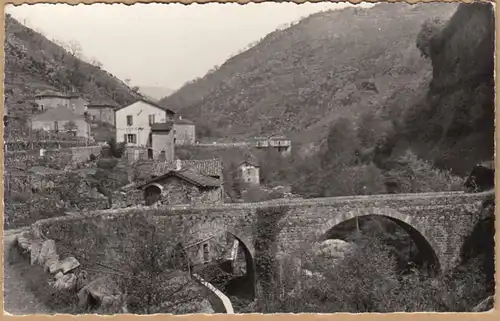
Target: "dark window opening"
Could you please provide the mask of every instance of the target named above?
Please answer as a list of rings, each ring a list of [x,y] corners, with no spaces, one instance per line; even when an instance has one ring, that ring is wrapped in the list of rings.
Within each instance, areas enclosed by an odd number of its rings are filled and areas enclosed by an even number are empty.
[[[206,243],[204,244],[203,245],[203,256],[204,262],[209,262],[210,257],[209,252],[209,247],[207,243]]]

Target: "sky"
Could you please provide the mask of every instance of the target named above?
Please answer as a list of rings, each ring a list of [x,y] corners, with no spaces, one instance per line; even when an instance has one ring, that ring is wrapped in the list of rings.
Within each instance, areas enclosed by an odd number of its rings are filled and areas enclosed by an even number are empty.
[[[160,4],[137,4],[130,6],[118,4],[98,4],[73,6],[62,4],[42,4],[15,6],[7,5],[5,11],[24,24],[44,34],[47,38],[65,42],[76,41],[82,46],[84,56],[97,59],[105,69],[122,80],[131,79],[131,85],[164,87],[176,90],[188,81],[206,74],[213,66],[223,64],[226,60],[251,43],[258,40],[283,25],[300,19],[318,11],[343,8],[351,5],[347,3],[307,3],[303,4],[287,3],[217,4],[213,3],[204,5]]]

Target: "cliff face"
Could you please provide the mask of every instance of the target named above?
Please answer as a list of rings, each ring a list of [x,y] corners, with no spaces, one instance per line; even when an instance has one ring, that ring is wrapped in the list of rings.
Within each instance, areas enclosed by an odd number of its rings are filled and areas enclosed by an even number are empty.
[[[426,97],[409,111],[406,118],[407,137],[418,150],[420,155],[433,160],[438,165],[449,167],[458,172],[466,173],[477,162],[491,160],[494,154],[494,19],[493,5],[476,3],[474,4],[460,4],[456,12],[439,33],[431,41],[430,57],[432,64],[432,79]]]

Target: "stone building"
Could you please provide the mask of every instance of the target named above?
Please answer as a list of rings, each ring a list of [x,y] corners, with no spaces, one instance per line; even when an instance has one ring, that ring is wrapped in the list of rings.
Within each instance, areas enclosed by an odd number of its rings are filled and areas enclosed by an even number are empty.
[[[175,145],[195,145],[195,125],[192,121],[182,118],[182,116],[178,116],[180,117],[174,121]]]
[[[222,181],[211,177],[200,174],[188,169],[181,170],[171,170],[161,176],[156,177],[137,187],[143,191],[146,205],[151,205],[159,202],[164,205],[199,204],[217,204],[222,203],[223,196]]]
[[[78,95],[77,93],[65,94],[59,92],[47,90],[40,93],[35,96],[35,102],[39,111],[42,112],[55,108],[60,107],[64,107],[69,109],[79,115],[84,115],[87,111],[88,102]]]
[[[106,123],[110,124],[114,126],[115,124],[115,110],[116,106],[106,103],[92,103],[87,106],[87,112],[89,121],[97,121]]]
[[[273,148],[278,151],[281,155],[285,156],[289,156],[291,154],[291,150],[292,146],[291,139],[285,136],[281,136],[277,136],[261,137],[256,137],[250,140],[250,145],[256,148],[262,149]]]
[[[31,123],[32,129],[36,129],[51,132],[62,132],[71,133],[77,137],[90,138],[90,126],[85,117],[63,106],[58,106],[60,107],[51,108],[43,113],[35,116],[31,119]]]
[[[148,149],[148,159],[155,159],[169,163],[174,160],[175,147],[174,149],[174,141],[173,122],[166,122],[164,123],[155,123],[150,125],[150,133],[147,145]]]
[[[159,123],[168,123],[174,120],[175,112],[156,103],[145,99],[141,99],[131,104],[117,109],[116,108],[115,112],[116,142],[124,142],[129,146],[146,147],[150,141],[152,125]]]
[[[244,183],[249,184],[256,185],[260,184],[260,167],[256,161],[250,160],[246,160],[239,164],[238,169],[238,176]]]

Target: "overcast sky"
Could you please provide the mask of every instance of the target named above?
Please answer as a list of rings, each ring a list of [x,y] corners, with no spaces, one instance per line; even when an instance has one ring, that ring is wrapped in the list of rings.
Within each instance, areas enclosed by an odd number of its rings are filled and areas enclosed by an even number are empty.
[[[342,8],[351,4],[319,3],[315,4],[309,3],[297,5],[293,3],[263,3],[246,5],[230,4],[183,5],[179,4],[137,4],[132,6],[99,4],[71,6],[63,4],[41,4],[16,6],[8,5],[5,10],[22,23],[43,32],[46,37],[67,42],[73,40],[79,41],[85,56],[96,58],[103,64],[103,68],[122,79],[131,78],[131,85],[148,86],[158,86],[176,89],[189,80],[202,76],[215,65],[220,65],[231,56],[250,43],[259,39],[286,23],[298,20],[317,11]]]

